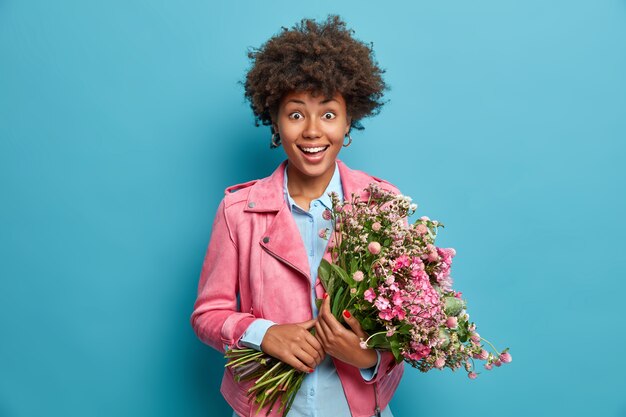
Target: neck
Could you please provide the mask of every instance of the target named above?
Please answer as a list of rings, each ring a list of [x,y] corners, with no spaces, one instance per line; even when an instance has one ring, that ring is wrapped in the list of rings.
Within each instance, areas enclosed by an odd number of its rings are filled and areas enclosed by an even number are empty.
[[[288,181],[287,185],[289,193],[292,197],[297,196],[302,196],[312,199],[319,198],[324,192],[328,186],[333,176],[335,169],[335,164],[332,165],[331,169],[319,176],[312,177],[304,175],[292,165],[288,163],[287,168]]]

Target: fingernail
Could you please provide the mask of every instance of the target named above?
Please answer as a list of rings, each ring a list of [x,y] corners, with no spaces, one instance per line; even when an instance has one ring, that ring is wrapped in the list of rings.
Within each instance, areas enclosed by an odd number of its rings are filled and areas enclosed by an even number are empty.
[[[352,315],[348,312],[350,311],[345,310],[344,309],[343,314],[346,318],[350,318],[351,316]]]
[[[328,294],[326,293],[324,293],[323,297],[325,300],[328,296]]]
[[[312,373],[315,371],[312,369],[311,369],[307,372]]]

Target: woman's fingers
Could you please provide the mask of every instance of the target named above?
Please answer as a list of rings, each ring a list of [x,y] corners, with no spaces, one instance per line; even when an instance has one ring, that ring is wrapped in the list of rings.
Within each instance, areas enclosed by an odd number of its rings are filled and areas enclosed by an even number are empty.
[[[333,335],[340,335],[345,332],[345,328],[341,324],[333,315],[330,309],[330,296],[327,296],[324,300],[321,307],[321,312],[318,317],[318,321],[322,321],[327,327],[329,332]]]
[[[359,322],[352,316],[348,310],[344,310],[342,314],[343,314],[345,320],[352,330],[359,338],[366,339],[367,335],[363,330]]]

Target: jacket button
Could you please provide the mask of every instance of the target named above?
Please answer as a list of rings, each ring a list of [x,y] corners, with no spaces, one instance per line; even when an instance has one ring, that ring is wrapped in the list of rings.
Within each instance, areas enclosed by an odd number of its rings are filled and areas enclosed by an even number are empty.
[[[264,237],[263,240],[264,243],[268,243],[270,239],[269,237]]]
[[[248,205],[249,208],[253,208],[255,205],[255,203],[253,202],[249,202]]]

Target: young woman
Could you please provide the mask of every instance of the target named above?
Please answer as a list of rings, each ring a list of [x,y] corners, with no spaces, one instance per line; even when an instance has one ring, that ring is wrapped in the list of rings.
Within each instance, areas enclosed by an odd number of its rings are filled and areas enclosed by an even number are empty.
[[[269,39],[260,49],[249,53],[253,64],[246,77],[245,92],[258,122],[271,126],[271,148],[283,147],[287,158],[268,177],[228,187],[217,211],[198,286],[198,295],[191,318],[193,328],[200,340],[221,352],[228,347],[250,347],[264,352],[307,373],[288,416],[345,417],[393,416],[388,405],[403,375],[403,363],[396,365],[392,353],[360,348],[359,341],[365,334],[348,310],[343,313],[349,329],[330,314],[330,301],[316,275],[322,257],[326,257],[327,236],[332,225],[323,212],[332,208],[329,193],[335,191],[342,199],[361,192],[371,182],[378,182],[382,188],[400,193],[391,183],[347,167],[338,157],[340,151],[351,144],[350,128],[362,129],[359,120],[377,113],[382,105],[381,99],[386,86],[369,47],[351,36],[352,32],[338,16],[331,15],[322,23],[307,19]],[[245,394],[251,382],[236,383],[230,368],[225,369],[220,392],[234,410],[233,416],[254,416],[256,409]],[[324,300],[318,312],[315,298]]]

